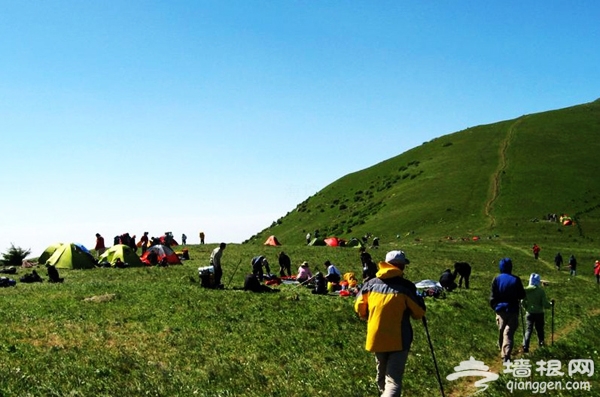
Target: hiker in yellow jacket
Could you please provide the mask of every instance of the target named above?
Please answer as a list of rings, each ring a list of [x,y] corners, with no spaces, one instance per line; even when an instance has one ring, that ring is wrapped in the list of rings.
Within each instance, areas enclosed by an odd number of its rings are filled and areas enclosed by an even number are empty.
[[[403,374],[413,336],[410,318],[421,319],[425,314],[425,305],[423,299],[417,295],[416,287],[413,283],[403,277],[405,266],[410,263],[403,251],[392,251],[387,253],[385,262],[380,262],[376,277],[366,282],[360,290],[355,303],[355,311],[362,318],[368,321],[367,325],[366,350],[375,353],[377,374],[377,383],[382,396],[401,396]]]

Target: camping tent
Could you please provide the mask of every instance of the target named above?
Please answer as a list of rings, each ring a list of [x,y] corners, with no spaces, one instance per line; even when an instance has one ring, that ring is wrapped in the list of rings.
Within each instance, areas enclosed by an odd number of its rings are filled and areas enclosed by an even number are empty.
[[[325,246],[326,244],[324,240],[325,239],[319,238],[315,238],[308,244],[311,246]]]
[[[337,237],[329,237],[325,239],[324,240],[325,244],[328,246],[336,247],[339,246],[339,241]]]
[[[354,247],[359,248],[363,247],[363,245],[361,241],[357,238],[354,237],[350,239],[347,244],[348,247]]]
[[[55,250],[55,251],[48,259],[45,263],[47,265],[52,265],[57,268],[66,269],[87,269],[96,267],[96,262],[92,255],[86,252],[77,244],[69,243],[67,244],[63,244]]]
[[[54,243],[46,248],[43,252],[38,259],[38,263],[43,266],[46,262],[59,247],[63,245],[63,243]]]
[[[117,258],[121,259],[121,261],[125,263],[130,267],[135,267],[144,266],[144,264],[133,250],[129,246],[121,244],[113,246],[109,248],[100,256],[98,261],[101,263],[103,262],[107,262],[114,266]]]
[[[161,262],[165,257],[168,264],[182,264],[177,254],[170,248],[161,244],[157,244],[159,245],[154,245],[148,248],[144,254],[140,258],[143,263],[147,265],[151,265],[148,256],[153,251],[157,253],[158,257],[158,261]]]
[[[264,244],[264,245],[275,246],[279,246],[281,245],[277,238],[273,235],[272,235],[268,237]]]

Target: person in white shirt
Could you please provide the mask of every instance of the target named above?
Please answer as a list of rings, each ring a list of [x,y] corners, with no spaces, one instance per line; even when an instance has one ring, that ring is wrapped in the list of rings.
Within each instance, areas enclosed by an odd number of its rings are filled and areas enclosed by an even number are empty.
[[[337,267],[328,260],[323,263],[327,270],[327,273],[325,277],[326,280],[332,283],[339,283],[341,280],[341,273]]]
[[[226,243],[222,242],[219,246],[212,251],[210,259],[210,265],[214,267],[214,276],[215,284],[218,289],[221,285],[221,280],[223,272],[221,265],[221,259],[223,252],[226,247]]]

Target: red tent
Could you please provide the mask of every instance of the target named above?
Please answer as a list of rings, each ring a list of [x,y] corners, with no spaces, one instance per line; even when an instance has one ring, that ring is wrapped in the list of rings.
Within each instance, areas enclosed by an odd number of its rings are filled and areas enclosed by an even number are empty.
[[[264,244],[264,245],[275,246],[279,246],[281,245],[278,240],[274,235],[272,235],[268,237]]]
[[[327,246],[332,246],[336,247],[339,245],[339,241],[337,237],[331,237],[324,239],[324,240]]]
[[[158,256],[158,261],[161,262],[165,257],[168,264],[182,264],[177,254],[170,248],[164,245],[155,245],[148,248],[146,252],[140,257],[141,261],[147,265],[151,265],[150,260],[149,262],[148,255],[152,252],[156,252]]]

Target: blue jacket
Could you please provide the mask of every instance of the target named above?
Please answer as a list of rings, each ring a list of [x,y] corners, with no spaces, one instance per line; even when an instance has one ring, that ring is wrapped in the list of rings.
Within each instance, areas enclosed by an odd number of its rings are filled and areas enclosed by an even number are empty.
[[[512,261],[508,258],[504,258],[499,262],[500,274],[493,279],[492,284],[490,300],[490,305],[493,310],[498,313],[503,312],[508,312],[519,313],[520,301],[525,298],[525,291],[521,280],[518,276],[512,275]]]

